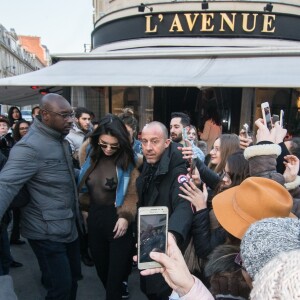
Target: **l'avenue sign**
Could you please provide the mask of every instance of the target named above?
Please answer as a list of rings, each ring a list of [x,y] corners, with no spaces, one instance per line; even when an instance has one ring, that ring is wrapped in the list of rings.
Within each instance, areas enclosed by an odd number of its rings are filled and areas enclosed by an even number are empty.
[[[108,43],[124,40],[157,37],[213,37],[232,38],[236,37],[243,38],[269,38],[293,40],[300,41],[300,16],[296,15],[260,12],[224,12],[203,11],[199,12],[190,12],[160,13],[142,14],[114,20],[96,27],[92,34],[93,48],[96,48],[101,45]]]
[[[244,13],[239,14],[235,13],[200,13],[185,13],[181,14],[177,13],[173,15],[166,15],[166,18],[163,14],[153,15],[145,15],[145,33],[158,33],[161,27],[167,27],[169,33],[181,32],[182,33],[205,32],[210,32],[223,33],[241,31],[247,33],[256,31],[260,31],[262,33],[274,33],[276,29],[275,22],[276,24],[276,15],[272,14]]]

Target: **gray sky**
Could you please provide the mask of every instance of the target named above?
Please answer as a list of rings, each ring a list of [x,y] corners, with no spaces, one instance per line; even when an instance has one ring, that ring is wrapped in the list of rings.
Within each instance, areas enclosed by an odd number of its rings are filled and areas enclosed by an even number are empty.
[[[93,29],[93,25],[92,12],[93,14],[92,0],[0,0],[0,23],[7,29],[14,28],[18,35],[23,35],[40,36],[42,44],[47,46],[51,54],[62,53],[69,53],[84,52],[84,44],[90,44],[90,35]]]

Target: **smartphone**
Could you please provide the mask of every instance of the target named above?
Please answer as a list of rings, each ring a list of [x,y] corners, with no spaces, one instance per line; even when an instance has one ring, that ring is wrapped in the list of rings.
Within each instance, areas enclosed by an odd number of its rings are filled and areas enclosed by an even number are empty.
[[[284,111],[282,110],[280,110],[280,116],[279,123],[282,128],[284,124]]]
[[[187,142],[185,141],[188,140],[188,127],[186,127],[182,129],[182,139],[184,143],[184,147],[188,147],[189,146]]]
[[[265,127],[266,125],[269,130],[273,129],[272,128],[272,121],[270,107],[268,102],[264,102],[261,104],[261,108],[264,121]]]
[[[245,123],[242,128],[243,133],[246,139],[247,138],[249,137],[249,125],[246,123]]]
[[[155,206],[151,207],[140,207],[138,211],[138,267],[140,270],[144,269],[160,267],[162,266],[157,262],[152,260],[149,255],[151,251],[161,252],[166,253],[167,249],[167,243],[168,221],[168,207],[162,206]]]
[[[279,121],[279,115],[273,114],[272,119],[272,123],[274,124]]]

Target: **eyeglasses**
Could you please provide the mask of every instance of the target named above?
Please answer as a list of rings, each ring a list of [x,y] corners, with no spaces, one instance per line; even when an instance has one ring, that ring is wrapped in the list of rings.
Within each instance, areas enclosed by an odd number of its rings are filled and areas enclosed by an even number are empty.
[[[99,142],[98,144],[101,148],[105,149],[109,146],[111,150],[115,150],[119,149],[119,145],[115,145],[107,144]]]
[[[211,153],[212,152],[216,153],[220,151],[220,148],[216,147],[215,147],[211,149]]]
[[[226,178],[229,180],[231,180],[232,175],[228,172],[226,172],[225,168],[222,172],[221,177],[221,179]]]
[[[28,127],[20,127],[19,130],[21,131],[28,130],[30,128]]]
[[[73,111],[69,113],[61,113],[45,109],[42,110],[46,111],[50,113],[53,113],[60,116],[65,120],[67,120],[69,118],[74,119],[75,117],[75,113]]]
[[[242,254],[238,253],[235,258],[234,260],[234,264],[235,263],[242,269],[246,271],[245,266],[244,268],[243,262],[241,256],[241,255]]]

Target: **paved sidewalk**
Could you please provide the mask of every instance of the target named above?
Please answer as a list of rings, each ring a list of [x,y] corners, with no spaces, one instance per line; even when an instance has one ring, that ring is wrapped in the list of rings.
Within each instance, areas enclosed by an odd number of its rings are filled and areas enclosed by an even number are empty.
[[[20,268],[14,268],[10,270],[10,274],[13,278],[15,291],[19,300],[43,300],[45,296],[45,290],[41,284],[41,275],[37,261],[30,247],[26,240],[26,245],[11,246],[11,251],[13,256],[16,261],[22,262],[24,266]],[[79,283],[77,296],[77,300],[87,300],[85,299],[94,300],[105,299],[105,292],[101,283],[96,274],[96,271],[94,267],[87,267],[82,264],[83,279]],[[146,300],[147,298],[142,293],[139,288],[139,274],[137,269],[134,269],[129,279],[129,284],[130,300]]]

